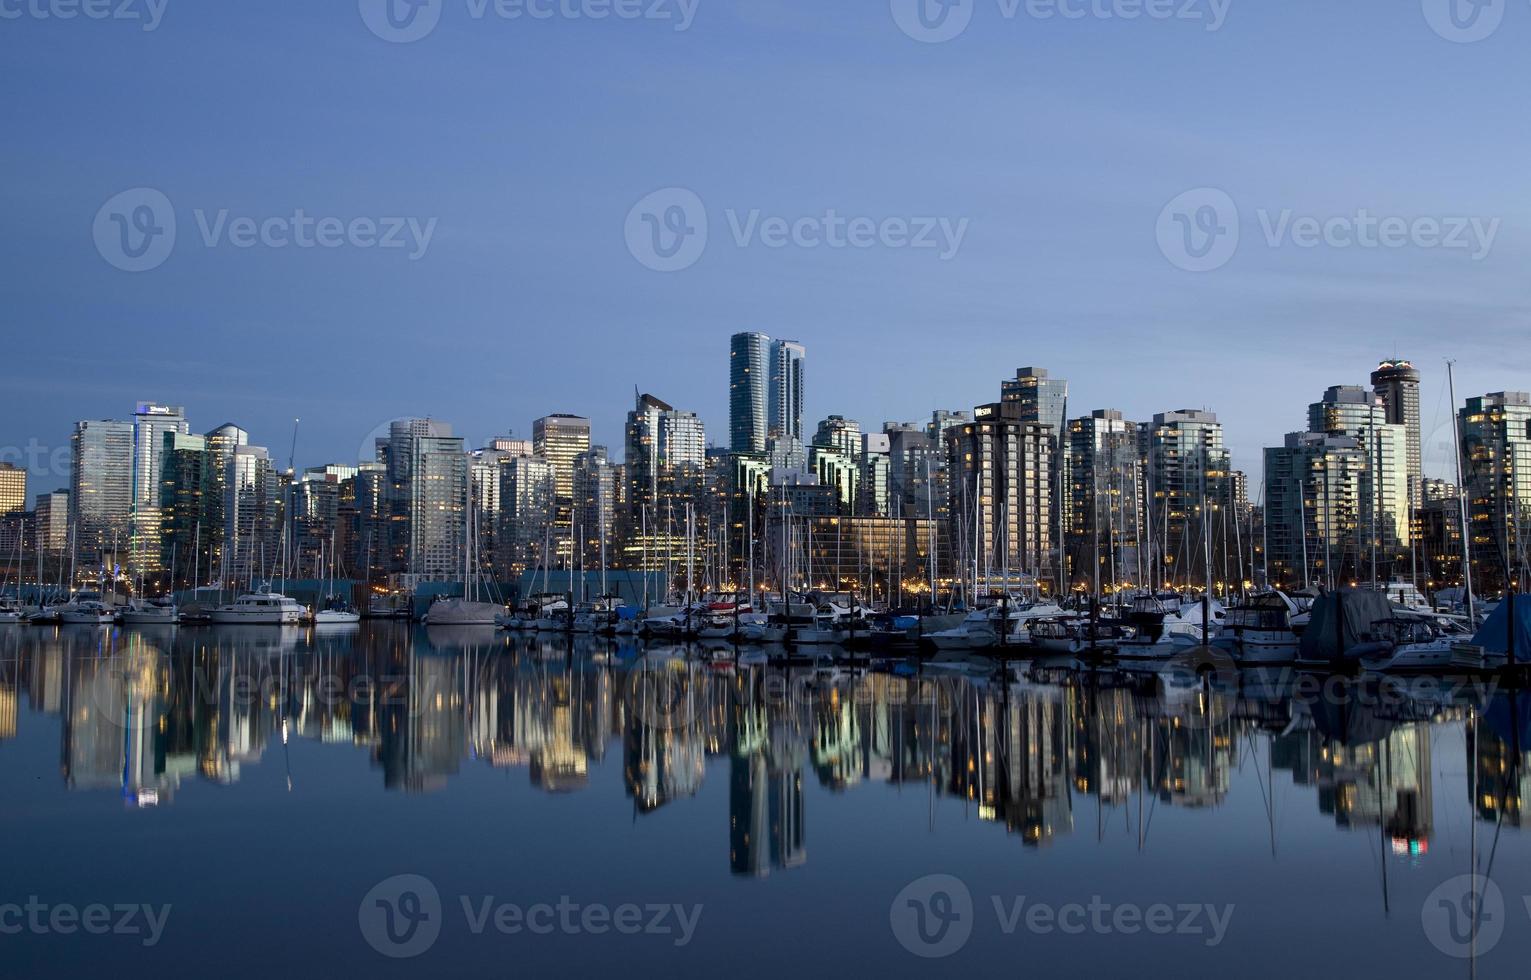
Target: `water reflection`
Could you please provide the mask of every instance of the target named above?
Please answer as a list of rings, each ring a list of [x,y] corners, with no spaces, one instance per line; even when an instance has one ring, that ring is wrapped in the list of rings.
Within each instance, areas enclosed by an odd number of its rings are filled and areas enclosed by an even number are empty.
[[[0,748],[41,715],[61,720],[61,775],[69,790],[116,792],[134,806],[166,804],[188,780],[235,784],[250,764],[285,766],[293,740],[352,746],[380,770],[383,788],[411,793],[442,791],[470,765],[525,770],[530,784],[547,793],[580,793],[620,743],[622,779],[635,819],[692,798],[727,766],[729,868],[740,876],[764,876],[808,861],[806,780],[835,795],[880,783],[958,799],[1032,848],[1078,833],[1105,834],[1104,810],[1122,808],[1141,846],[1157,807],[1204,809],[1225,805],[1246,762],[1252,763],[1267,813],[1277,777],[1314,790],[1317,809],[1341,828],[1384,834],[1398,851],[1427,850],[1435,821],[1433,729],[1468,722],[1467,761],[1474,774],[1472,808],[1481,820],[1520,826],[1530,743],[1531,697],[1469,685],[1383,690],[1373,682],[1340,681],[1319,696],[1303,692],[1301,674],[1250,671],[1219,684],[1022,666],[982,678],[862,668],[790,668],[742,662],[690,647],[646,648],[596,639],[516,637],[488,631],[426,631],[390,624],[333,633],[255,628],[166,630],[12,629],[0,635]]]

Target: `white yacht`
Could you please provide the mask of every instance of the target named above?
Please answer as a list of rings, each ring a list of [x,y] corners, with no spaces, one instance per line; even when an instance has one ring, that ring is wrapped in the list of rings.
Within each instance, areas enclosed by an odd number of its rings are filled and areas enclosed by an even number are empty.
[[[173,599],[167,598],[131,600],[121,613],[121,621],[124,625],[139,626],[174,625],[180,622],[180,611]]]
[[[1253,664],[1284,664],[1294,662],[1299,652],[1300,638],[1293,625],[1303,611],[1298,602],[1284,592],[1274,590],[1251,595],[1243,605],[1229,611],[1225,627],[1234,636],[1234,649],[1241,662]]]
[[[940,650],[971,650],[986,649],[997,644],[998,634],[987,610],[978,610],[969,614],[962,624],[953,629],[926,634],[924,638]]]
[[[250,593],[237,598],[234,603],[216,607],[209,613],[209,621],[216,625],[298,625],[307,617],[307,609],[289,597],[276,593]]]
[[[0,598],[0,625],[20,623],[22,615],[22,609],[19,603],[9,598]]]
[[[104,601],[101,593],[93,591],[79,591],[69,601],[57,608],[57,621],[64,625],[108,625],[112,623],[115,615],[113,610]]]

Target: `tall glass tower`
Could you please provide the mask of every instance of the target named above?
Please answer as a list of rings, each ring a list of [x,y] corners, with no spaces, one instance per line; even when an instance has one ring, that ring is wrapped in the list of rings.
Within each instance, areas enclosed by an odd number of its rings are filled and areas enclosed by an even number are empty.
[[[762,453],[767,451],[769,438],[803,440],[804,382],[806,347],[794,341],[774,340],[760,332],[744,332],[733,335],[730,345],[730,450],[734,452]]]
[[[132,566],[136,572],[153,574],[162,570],[161,523],[162,519],[160,508],[167,435],[187,435],[189,431],[184,408],[149,402],[141,402],[136,406],[133,487],[133,535]]]
[[[1411,506],[1420,506],[1422,466],[1420,396],[1420,374],[1408,360],[1384,360],[1372,375],[1371,380],[1375,393],[1380,396],[1386,408],[1388,424],[1407,426],[1407,471]]]
[[[730,344],[730,450],[739,453],[760,453],[765,451],[769,422],[769,384],[772,365],[770,338],[761,333],[744,332],[733,335]]]
[[[78,421],[73,438],[73,473],[70,497],[71,509],[71,531],[73,535],[77,575],[93,580],[99,572],[111,573],[128,547],[133,497],[133,465],[134,425],[131,421]]]

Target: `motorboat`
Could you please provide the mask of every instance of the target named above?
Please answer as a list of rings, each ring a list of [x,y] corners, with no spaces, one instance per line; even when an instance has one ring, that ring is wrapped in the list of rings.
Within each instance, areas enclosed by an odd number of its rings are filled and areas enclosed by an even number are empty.
[[[81,591],[74,594],[69,601],[57,608],[57,622],[64,625],[109,625],[115,620],[115,611],[105,602],[101,593],[93,591]]]
[[[968,614],[961,624],[955,628],[932,633],[925,634],[924,639],[935,646],[939,650],[971,650],[986,649],[997,644],[999,637],[990,616],[986,610],[979,610]]]
[[[1284,592],[1274,590],[1252,594],[1244,604],[1228,611],[1224,632],[1232,636],[1235,655],[1241,662],[1251,664],[1286,664],[1297,660],[1300,639],[1293,627],[1294,621],[1304,612],[1298,602]]]
[[[1151,644],[1167,641],[1195,645],[1207,643],[1218,633],[1227,617],[1227,610],[1215,599],[1189,600],[1178,593],[1164,592],[1135,597],[1126,620],[1136,630],[1136,642]]]
[[[134,599],[122,610],[120,618],[123,625],[134,626],[154,626],[175,625],[180,622],[180,611],[174,599],[169,596],[150,599]]]
[[[308,609],[287,596],[270,591],[240,595],[233,603],[214,607],[209,614],[209,622],[215,625],[299,625],[308,617]]]
[[[21,621],[23,613],[21,606],[17,601],[9,598],[0,598],[0,625],[16,624]]]
[[[1076,654],[1093,649],[1112,649],[1124,641],[1132,639],[1135,633],[1132,627],[1109,621],[1097,621],[1093,623],[1086,617],[1067,618],[1057,617],[1032,622],[1029,631],[1031,643],[1040,650],[1049,653]]]
[[[811,625],[791,628],[789,635],[791,642],[800,645],[839,645],[848,637],[848,630],[833,612],[823,611],[814,620]]]

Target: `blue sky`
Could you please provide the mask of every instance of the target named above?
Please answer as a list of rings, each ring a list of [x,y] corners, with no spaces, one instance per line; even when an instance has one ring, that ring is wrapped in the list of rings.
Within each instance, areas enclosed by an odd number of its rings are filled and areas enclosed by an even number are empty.
[[[408,413],[446,418],[475,443],[558,410],[592,416],[597,439],[618,447],[634,385],[703,415],[714,441],[727,440],[726,338],[745,328],[800,340],[809,347],[808,415],[846,414],[872,426],[996,399],[1001,379],[1032,363],[1072,381],[1071,411],[1114,406],[1136,419],[1183,406],[1217,410],[1238,464],[1258,473],[1260,448],[1303,426],[1306,406],[1330,384],[1363,383],[1379,356],[1408,355],[1423,369],[1427,468],[1444,466],[1444,357],[1459,359],[1459,394],[1529,388],[1525,98],[1531,3],[1503,2],[1498,30],[1473,44],[1445,40],[1425,16],[1438,0],[1229,2],[1218,31],[1204,19],[1004,16],[1005,0],[973,0],[966,31],[942,44],[907,37],[886,0],[697,0],[693,20],[473,17],[474,0],[443,0],[436,29],[413,43],[388,43],[367,28],[356,0],[215,4],[168,0],[159,22],[38,18],[55,0],[8,0],[0,27],[0,74],[6,89],[0,291],[7,369],[0,447],[65,446],[74,419],[128,416],[139,398],[185,403],[198,432],[232,419],[285,459],[293,416],[303,417],[299,465],[350,459],[378,424]],[[731,226],[748,220],[822,218],[829,210],[844,218],[942,220],[966,230],[954,255],[882,240],[865,249],[738,244]],[[410,218],[433,231],[425,248],[234,246],[227,221],[289,219],[298,208],[314,218]],[[97,248],[92,224],[107,201],[132,188],[157,189],[173,206],[176,246],[156,269],[121,272]],[[631,251],[623,228],[640,198],[681,187],[706,204],[707,248],[683,271],[653,272]],[[1161,248],[1158,231],[1167,203],[1202,187],[1224,192],[1236,207],[1239,247],[1219,269],[1188,273]],[[1267,239],[1281,218],[1350,222],[1362,211],[1412,228],[1403,246],[1297,245],[1292,231]],[[1431,247],[1419,219],[1493,227],[1491,247]],[[67,473],[48,473],[33,488],[66,484]],[[1125,0],[1093,0],[1098,9],[1120,14]],[[223,238],[203,238],[224,211]]]

